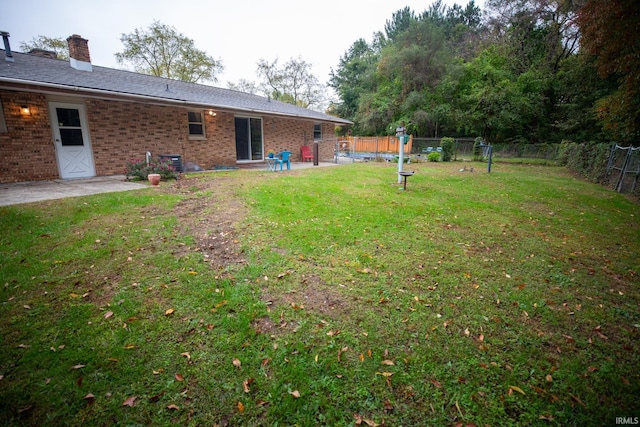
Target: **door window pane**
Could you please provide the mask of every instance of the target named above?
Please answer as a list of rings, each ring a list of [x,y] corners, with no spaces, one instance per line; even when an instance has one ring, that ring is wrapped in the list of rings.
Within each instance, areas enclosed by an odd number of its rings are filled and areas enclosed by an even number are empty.
[[[262,118],[251,118],[235,117],[236,149],[236,156],[237,160],[262,160],[263,154]]]
[[[83,143],[82,130],[80,129],[66,129],[60,128],[61,144],[64,146],[82,146],[85,144]]]
[[[70,108],[56,108],[56,112],[58,120],[58,124],[61,140],[61,144],[64,146],[84,146],[80,119],[79,110]]]
[[[60,127],[79,127],[81,126],[79,113],[78,109],[56,108],[57,113],[58,121]]]
[[[252,118],[250,119],[251,131],[251,148],[252,160],[261,160],[263,156],[262,151],[262,119]]]
[[[248,119],[244,118],[240,118],[236,117],[235,120],[236,146],[237,160],[250,160],[249,151],[249,136],[250,136],[248,123]]]

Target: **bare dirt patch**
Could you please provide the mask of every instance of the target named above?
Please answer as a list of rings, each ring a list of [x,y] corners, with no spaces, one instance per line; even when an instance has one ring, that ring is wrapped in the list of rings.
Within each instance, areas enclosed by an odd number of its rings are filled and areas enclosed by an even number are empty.
[[[186,196],[173,210],[179,220],[179,232],[194,236],[196,240],[196,247],[185,247],[176,251],[176,256],[185,256],[194,251],[201,251],[214,270],[219,271],[221,276],[227,274],[232,275],[233,269],[247,262],[239,243],[240,225],[246,218],[247,208],[236,190],[243,185],[250,185],[257,176],[239,173],[223,175],[187,176],[176,183],[170,191]],[[272,311],[294,308],[314,312],[329,318],[339,318],[350,310],[349,305],[340,289],[328,284],[318,275],[300,275],[293,270],[287,273],[290,282],[287,291],[276,285],[264,286],[261,293],[261,300],[268,304]],[[274,333],[287,330],[292,326],[266,319],[257,319],[253,327],[260,333]]]
[[[194,250],[202,251],[213,269],[222,271],[230,267],[239,265],[246,262],[237,239],[237,228],[246,215],[245,205],[235,192],[240,180],[227,176],[216,178],[208,176],[185,177],[176,183],[173,191],[186,196],[184,200],[174,207],[174,212],[178,218],[180,228],[180,232],[193,235],[196,240],[196,248],[184,247],[177,255],[185,254]]]
[[[280,289],[270,288],[263,288],[262,295],[262,299],[270,305],[271,310],[277,310],[286,307],[311,311],[330,318],[338,318],[350,310],[349,306],[340,290],[329,285],[319,276],[314,275],[301,277],[298,283],[293,284],[289,290],[284,292]]]

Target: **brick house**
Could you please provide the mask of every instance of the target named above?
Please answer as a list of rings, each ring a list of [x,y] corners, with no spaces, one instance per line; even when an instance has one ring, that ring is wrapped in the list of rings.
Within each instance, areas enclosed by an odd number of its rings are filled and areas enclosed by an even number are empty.
[[[12,182],[114,175],[123,174],[127,161],[133,158],[144,159],[147,152],[157,155],[179,155],[183,166],[189,161],[205,169],[263,161],[268,149],[292,151],[292,161],[300,161],[300,147],[318,142],[320,159],[333,157],[334,144],[322,140],[333,139],[335,125],[351,125],[350,121],[252,94],[91,65],[87,40],[77,35],[68,38],[70,61],[57,60],[52,52],[38,51],[28,54],[11,52],[7,33],[2,33],[6,50],[0,50],[0,182]]]

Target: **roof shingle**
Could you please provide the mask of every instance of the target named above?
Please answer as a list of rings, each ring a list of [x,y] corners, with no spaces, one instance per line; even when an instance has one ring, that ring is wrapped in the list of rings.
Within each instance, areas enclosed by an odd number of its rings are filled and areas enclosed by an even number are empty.
[[[77,70],[71,67],[68,61],[46,58],[12,51],[15,62],[5,61],[5,51],[0,49],[0,82],[6,82],[39,85],[90,93],[96,93],[118,97],[143,97],[150,101],[206,108],[251,112],[261,114],[269,114],[303,118],[345,125],[353,124],[347,120],[290,104],[247,93],[200,84],[192,83],[93,65],[93,72]]]

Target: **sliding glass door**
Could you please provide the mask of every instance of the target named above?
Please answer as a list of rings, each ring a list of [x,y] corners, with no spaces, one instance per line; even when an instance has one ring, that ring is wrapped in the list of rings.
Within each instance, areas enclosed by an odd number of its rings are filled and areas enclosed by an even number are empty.
[[[236,149],[237,161],[248,161],[263,160],[263,143],[262,120],[263,119],[257,118],[235,117]]]

